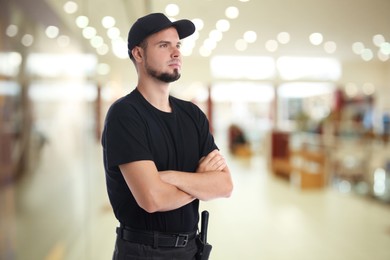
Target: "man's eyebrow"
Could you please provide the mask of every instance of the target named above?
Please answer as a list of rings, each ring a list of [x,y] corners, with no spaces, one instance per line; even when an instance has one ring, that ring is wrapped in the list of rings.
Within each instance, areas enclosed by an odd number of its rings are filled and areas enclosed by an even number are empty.
[[[158,44],[174,44],[170,41],[162,40],[158,42],[156,43]],[[179,40],[176,44],[176,45],[180,45],[181,47],[182,44],[181,40],[180,42]]]

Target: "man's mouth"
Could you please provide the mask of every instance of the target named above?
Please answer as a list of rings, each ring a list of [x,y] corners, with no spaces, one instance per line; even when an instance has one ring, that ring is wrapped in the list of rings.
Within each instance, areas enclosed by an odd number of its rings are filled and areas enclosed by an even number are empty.
[[[170,67],[177,68],[181,68],[181,62],[179,61],[172,61],[174,62],[170,62],[169,65]]]

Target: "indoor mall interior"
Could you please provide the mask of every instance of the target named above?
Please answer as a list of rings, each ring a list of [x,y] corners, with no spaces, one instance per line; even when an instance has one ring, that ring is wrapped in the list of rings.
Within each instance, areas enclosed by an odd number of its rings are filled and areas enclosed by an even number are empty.
[[[215,140],[231,171],[234,187],[231,197],[200,202],[200,209],[210,211],[208,241],[213,247],[210,260],[289,260],[390,260],[390,0],[295,0],[110,0],[0,0],[0,260],[112,260],[118,222],[113,213],[107,194],[101,137],[107,110],[114,101],[132,91],[137,85],[137,73],[128,56],[127,37],[130,26],[140,17],[148,13],[159,12],[166,14],[171,20],[190,19],[196,26],[195,34],[182,40],[181,54],[183,63],[181,79],[171,84],[171,95],[194,103],[206,114]]]

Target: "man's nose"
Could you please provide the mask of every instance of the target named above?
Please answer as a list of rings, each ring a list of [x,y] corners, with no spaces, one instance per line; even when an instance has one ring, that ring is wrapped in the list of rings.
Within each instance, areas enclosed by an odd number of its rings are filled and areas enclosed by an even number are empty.
[[[172,54],[173,57],[179,57],[181,54],[180,49],[177,47],[173,47]]]

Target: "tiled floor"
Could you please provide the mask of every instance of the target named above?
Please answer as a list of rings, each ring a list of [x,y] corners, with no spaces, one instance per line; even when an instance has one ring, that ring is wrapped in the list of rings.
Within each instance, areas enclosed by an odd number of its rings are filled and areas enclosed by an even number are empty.
[[[209,242],[213,245],[212,260],[250,260],[254,259],[281,260],[293,259],[302,260],[390,260],[390,206],[355,195],[343,194],[330,189],[307,191],[301,191],[289,185],[286,181],[275,178],[268,172],[265,157],[260,154],[248,159],[233,158],[227,155],[230,167],[233,174],[235,189],[231,198],[202,203],[202,207],[210,211]],[[84,119],[92,117],[90,110],[81,105],[64,103],[51,108],[52,115],[48,115],[43,125],[48,139],[41,152],[36,154],[35,172],[28,175],[19,184],[9,186],[1,191],[2,200],[7,202],[7,211],[0,213],[5,217],[1,222],[8,235],[8,256],[1,254],[6,259],[35,260],[105,260],[111,258],[114,243],[116,223],[108,203],[105,187],[100,144],[94,139],[93,124]]]

